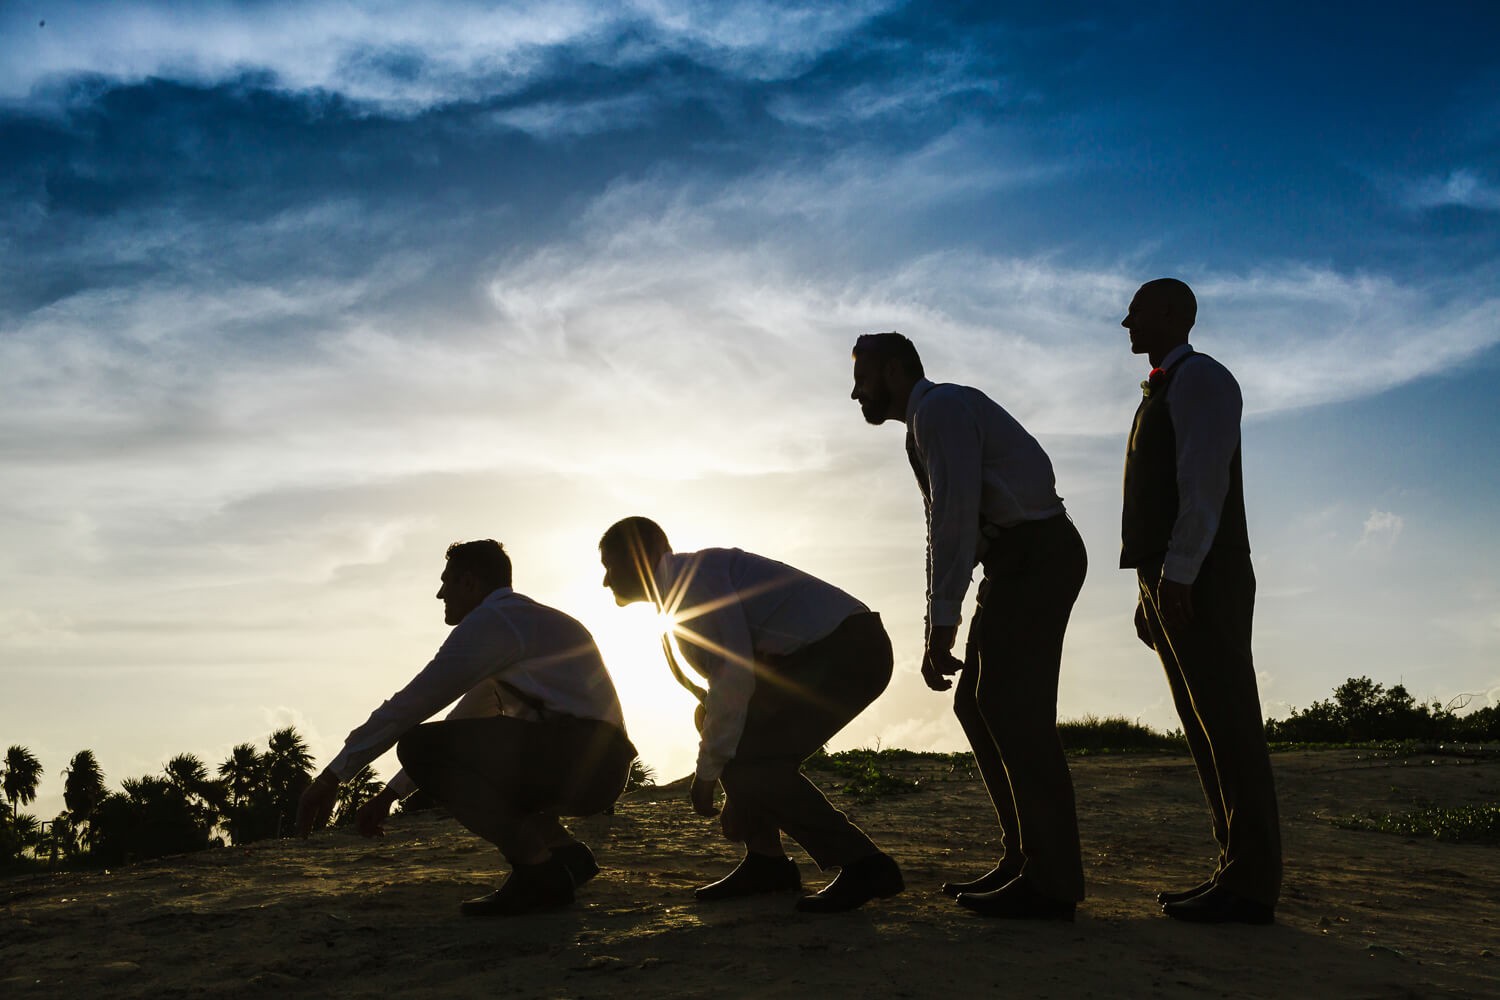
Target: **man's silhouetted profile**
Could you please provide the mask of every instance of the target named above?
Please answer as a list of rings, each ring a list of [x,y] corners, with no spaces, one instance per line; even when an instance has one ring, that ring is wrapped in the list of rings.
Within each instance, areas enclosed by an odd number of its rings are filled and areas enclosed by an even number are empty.
[[[340,783],[395,745],[404,769],[357,815],[360,832],[377,835],[393,801],[420,786],[471,831],[498,847],[513,869],[500,890],[462,905],[468,915],[511,915],[573,902],[575,887],[599,872],[591,851],[567,832],[557,817],[591,815],[610,807],[624,788],[635,751],[627,736],[614,686],[590,634],[578,621],[512,590],[510,561],[499,542],[483,540],[450,545],[437,597],[444,602],[446,623],[455,627],[429,664],[349,735],[340,753],[310,786],[300,802],[298,824],[303,835],[326,819]],[[454,699],[461,699],[444,722],[422,723]]]
[[[891,645],[878,616],[842,590],[779,562],[733,548],[674,553],[662,529],[651,519],[634,517],[615,523],[599,541],[605,584],[621,605],[645,600],[674,615],[676,638],[689,665],[708,682],[702,705],[700,748],[690,798],[695,812],[713,816],[716,785],[722,784],[726,798],[721,824],[726,838],[745,844],[746,856],[729,876],[697,890],[697,899],[707,902],[800,887],[800,875],[781,845],[783,831],[804,848],[821,869],[840,868],[839,875],[818,893],[799,899],[798,910],[823,913],[847,910],[903,890],[897,865],[799,771],[802,761],[817,751],[885,689],[892,670]],[[669,666],[682,677],[669,646]]]
[[[1132,353],[1147,354],[1152,365],[1130,435],[1125,466],[1121,566],[1137,571],[1140,594],[1134,620],[1139,639],[1159,654],[1210,809],[1220,857],[1213,875],[1191,890],[1161,892],[1158,897],[1169,917],[1198,922],[1271,923],[1278,898],[1282,868],[1277,804],[1251,650],[1255,578],[1250,559],[1240,457],[1241,392],[1230,371],[1207,355],[1195,353],[1187,340],[1198,310],[1191,288],[1176,279],[1159,279],[1140,286],[1121,325],[1129,330]]]
[[[1037,442],[1008,412],[975,388],[927,381],[917,351],[908,338],[893,332],[861,336],[854,347],[854,398],[871,425],[897,419],[907,424],[906,449],[925,503],[927,518],[927,637],[921,672],[930,689],[941,691],[954,686],[948,676],[959,672],[954,706],[995,809],[1003,835],[1003,853],[994,869],[972,881],[947,883],[942,888],[969,909],[994,917],[1071,920],[1085,890],[1071,777],[1056,729],[1056,704],[1064,632],[1087,570],[1086,550],[1057,493],[1051,461]],[[985,568],[962,665],[952,654],[963,602],[976,564]]]

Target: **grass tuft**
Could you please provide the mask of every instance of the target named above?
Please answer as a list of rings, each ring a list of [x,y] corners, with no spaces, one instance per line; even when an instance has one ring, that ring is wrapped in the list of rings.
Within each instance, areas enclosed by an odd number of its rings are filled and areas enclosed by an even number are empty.
[[[1346,829],[1369,830],[1412,837],[1432,837],[1443,842],[1458,843],[1500,844],[1500,804],[1490,804],[1454,807],[1429,806],[1402,813],[1369,813],[1362,816],[1336,817],[1331,820],[1334,826]]]
[[[1180,732],[1166,734],[1121,716],[1101,717],[1090,714],[1078,720],[1066,720],[1058,723],[1058,732],[1064,749],[1070,754],[1081,755],[1149,751],[1183,751],[1187,748]]]

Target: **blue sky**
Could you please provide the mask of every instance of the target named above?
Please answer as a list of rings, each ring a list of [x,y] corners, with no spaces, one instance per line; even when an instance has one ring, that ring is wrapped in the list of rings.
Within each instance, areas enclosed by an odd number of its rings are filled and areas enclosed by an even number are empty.
[[[619,515],[655,515],[681,547],[740,545],[818,572],[883,612],[898,647],[898,680],[840,743],[960,748],[947,703],[916,678],[923,582],[921,505],[895,429],[865,427],[848,395],[853,337],[894,327],[914,338],[933,377],[986,389],[1043,441],[1092,564],[1066,648],[1060,709],[1176,726],[1159,667],[1132,636],[1132,579],[1115,567],[1121,454],[1142,371],[1117,324],[1136,285],[1163,274],[1188,279],[1201,298],[1195,344],[1231,365],[1246,394],[1245,472],[1258,575],[1257,658],[1266,713],[1283,716],[1360,673],[1428,699],[1500,703],[1500,585],[1494,534],[1500,365],[1500,9],[1489,3],[1384,4],[434,3],[9,3],[0,8],[0,628],[0,743],[29,745],[50,771],[42,805],[55,809],[66,758],[92,747],[112,781],[153,770],[183,750],[215,760],[292,722],[321,758],[428,657],[445,632],[433,593],[449,540],[496,536],[514,553],[519,588],[581,616],[604,645],[646,760],[668,777],[691,767],[691,717],[658,659],[648,616],[614,608],[597,585],[596,537]]]

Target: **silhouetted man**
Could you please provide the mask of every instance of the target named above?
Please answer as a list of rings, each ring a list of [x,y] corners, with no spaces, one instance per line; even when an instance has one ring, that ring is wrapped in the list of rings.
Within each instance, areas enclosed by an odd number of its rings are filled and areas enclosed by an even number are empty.
[[[640,516],[616,522],[599,541],[605,584],[620,605],[647,600],[674,617],[676,638],[689,665],[707,681],[698,758],[689,798],[696,812],[712,817],[716,786],[722,784],[726,797],[722,826],[726,838],[746,845],[746,856],[729,875],[695,892],[705,902],[800,888],[800,873],[781,845],[783,831],[804,848],[821,869],[841,869],[823,890],[798,900],[797,910],[820,913],[844,911],[904,889],[899,867],[802,774],[799,767],[882,692],[891,678],[891,645],[878,616],[844,591],[785,564],[733,548],[674,554],[660,525]],[[668,644],[669,667],[683,678]]]
[[[418,787],[435,798],[466,828],[498,847],[512,868],[500,890],[461,905],[467,915],[512,915],[573,902],[575,887],[599,872],[591,850],[568,833],[557,817],[591,815],[611,807],[623,789],[636,751],[627,737],[616,692],[591,635],[577,620],[513,591],[510,561],[499,542],[483,540],[450,545],[437,597],[445,603],[445,622],[455,627],[429,664],[349,735],[340,753],[310,786],[299,804],[298,827],[303,834],[326,820],[340,784],[395,745],[404,770],[358,815],[361,833],[376,835],[393,801]],[[462,698],[445,721],[421,724],[444,706]]]
[[[944,884],[943,890],[969,909],[993,917],[1071,920],[1085,890],[1071,777],[1056,729],[1056,705],[1064,632],[1087,570],[1086,550],[1057,493],[1051,461],[1036,440],[1007,411],[974,388],[928,381],[913,343],[897,332],[861,335],[854,348],[854,398],[871,425],[899,419],[907,426],[906,448],[925,503],[927,526],[927,612],[922,674],[931,690],[951,689],[949,675],[960,673],[953,704],[996,812],[1003,835],[1003,853],[995,868],[975,880]],[[963,603],[976,563],[985,569],[962,665],[952,654]]]
[[[1195,353],[1187,339],[1198,310],[1191,288],[1176,279],[1157,279],[1139,288],[1123,321],[1134,354],[1147,354],[1152,366],[1131,431],[1125,464],[1121,567],[1136,569],[1140,588],[1134,624],[1141,641],[1159,654],[1210,809],[1219,855],[1215,873],[1201,885],[1185,891],[1158,894],[1168,916],[1196,922],[1271,923],[1280,888],[1281,866],[1278,811],[1251,651],[1251,632],[1255,579],[1250,558],[1242,479],[1240,443],[1241,392],[1230,371],[1206,355]]]

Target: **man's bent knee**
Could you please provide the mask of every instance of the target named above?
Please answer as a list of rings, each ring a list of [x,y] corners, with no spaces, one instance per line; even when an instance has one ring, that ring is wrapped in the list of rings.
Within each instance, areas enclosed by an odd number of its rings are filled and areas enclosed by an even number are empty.
[[[412,778],[421,784],[420,775],[430,772],[433,766],[439,763],[447,757],[447,741],[443,738],[442,723],[425,723],[410,730],[398,741],[396,749],[398,760]]]

